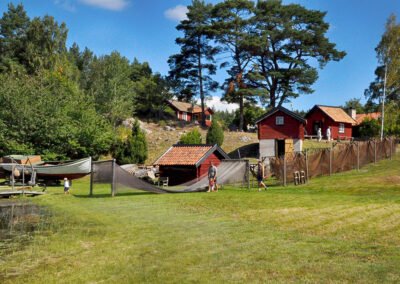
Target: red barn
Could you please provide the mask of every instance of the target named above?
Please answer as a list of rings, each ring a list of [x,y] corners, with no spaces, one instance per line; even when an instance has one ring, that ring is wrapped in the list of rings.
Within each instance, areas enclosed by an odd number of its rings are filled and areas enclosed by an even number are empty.
[[[309,135],[317,135],[318,128],[321,128],[323,137],[326,137],[326,131],[329,126],[331,127],[331,139],[350,139],[352,136],[352,126],[356,124],[356,121],[349,115],[340,107],[325,106],[319,105],[315,105],[306,115],[307,123],[306,130]]]
[[[152,164],[159,167],[159,171],[160,177],[169,177],[169,185],[178,185],[195,179],[199,179],[207,174],[211,162],[214,162],[215,167],[219,165],[222,159],[230,159],[228,155],[216,144],[215,145],[203,144],[199,144],[195,145],[174,145],[167,150],[163,155]]]
[[[168,102],[171,108],[175,111],[176,117],[180,120],[189,121],[187,122],[194,121],[198,121],[201,125],[202,115],[202,110],[200,106],[189,103],[179,101],[175,101],[169,100]],[[213,112],[210,108],[206,107],[205,106],[206,124],[207,126],[211,126],[211,124]]]
[[[302,142],[304,139],[304,125],[306,124],[306,120],[297,114],[281,106],[279,106],[266,113],[255,121],[258,127],[258,137],[260,142],[259,153],[259,158],[280,156],[288,153],[302,151]]]

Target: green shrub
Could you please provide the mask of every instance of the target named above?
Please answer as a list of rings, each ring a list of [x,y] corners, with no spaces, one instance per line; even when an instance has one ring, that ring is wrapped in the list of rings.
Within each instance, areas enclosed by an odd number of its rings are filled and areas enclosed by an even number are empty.
[[[162,127],[166,126],[166,122],[164,120],[160,120],[159,122],[158,120],[158,125]]]
[[[118,164],[129,164],[133,163],[138,164],[144,164],[148,156],[148,148],[146,136],[143,130],[141,130],[138,120],[136,119],[134,124],[132,128],[132,134],[124,140],[123,138],[118,138],[115,144],[114,149],[114,157],[117,161]]]
[[[187,145],[190,144],[201,144],[202,142],[201,134],[198,129],[194,128],[194,129],[188,132],[187,134],[183,134],[180,139],[180,143],[183,144]]]
[[[209,144],[218,144],[218,146],[221,146],[223,143],[224,137],[224,133],[218,122],[215,120],[213,120],[210,128],[208,129],[206,137],[206,143]]]
[[[378,137],[380,133],[380,126],[377,120],[369,118],[365,118],[361,123],[359,127],[359,132],[361,137]]]

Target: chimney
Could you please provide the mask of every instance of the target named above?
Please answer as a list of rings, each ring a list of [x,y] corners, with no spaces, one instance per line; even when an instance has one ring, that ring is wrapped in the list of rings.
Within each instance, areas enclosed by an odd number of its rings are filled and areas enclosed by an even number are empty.
[[[356,119],[356,109],[352,107],[348,110],[349,117],[350,115],[355,121]]]

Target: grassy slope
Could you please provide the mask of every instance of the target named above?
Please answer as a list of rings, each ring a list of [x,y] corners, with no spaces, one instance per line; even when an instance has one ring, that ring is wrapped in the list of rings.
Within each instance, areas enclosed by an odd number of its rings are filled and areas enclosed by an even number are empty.
[[[52,234],[39,234],[31,245],[8,256],[3,256],[0,262],[0,276],[9,282],[119,282],[220,282],[224,281],[281,282],[400,282],[400,177],[400,155],[394,161],[385,161],[365,167],[359,172],[351,172],[311,180],[309,185],[298,187],[273,187],[267,192],[259,192],[255,189],[245,189],[227,188],[219,193],[173,194],[160,195],[140,193],[112,198],[104,197],[100,193],[108,193],[110,189],[96,187],[98,198],[87,198],[88,182],[84,180],[73,184],[73,196],[62,196],[62,188],[51,188],[48,195],[33,199],[38,203],[48,206],[57,214]]]
[[[172,126],[176,130],[172,131],[165,131],[164,128],[154,123],[144,123],[144,126],[153,133],[147,134],[147,138],[149,145],[149,155],[147,163],[150,164],[156,160],[160,156],[170,147],[175,144],[180,140],[181,133],[185,131],[189,131],[196,127],[201,133],[203,138],[203,143],[207,142],[206,141],[206,137],[207,129],[196,126],[192,124],[187,124],[183,122],[177,121],[169,121],[168,124]],[[226,131],[224,137],[224,142],[222,146],[223,150],[228,153],[242,146],[258,142],[257,133],[231,132]],[[247,136],[248,141],[242,141],[240,138],[244,136]]]

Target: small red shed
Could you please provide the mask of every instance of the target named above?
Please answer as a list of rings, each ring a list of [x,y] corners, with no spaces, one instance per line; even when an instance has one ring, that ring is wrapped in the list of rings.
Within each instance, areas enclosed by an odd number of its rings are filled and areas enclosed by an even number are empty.
[[[260,158],[265,157],[271,157],[285,155],[283,154],[302,151],[302,142],[304,139],[304,125],[306,124],[306,120],[297,114],[281,106],[279,106],[266,113],[255,121],[258,127],[258,136],[260,143],[260,152],[259,154]]]
[[[176,117],[180,120],[189,121],[187,122],[194,121],[198,121],[201,125],[202,115],[202,110],[200,106],[193,104],[185,102],[169,100],[168,102],[171,108],[175,111]],[[207,126],[211,126],[213,112],[211,108],[205,107],[206,123]]]
[[[192,180],[199,179],[207,174],[211,162],[214,162],[215,167],[219,165],[222,159],[230,159],[228,155],[216,144],[215,145],[205,144],[197,144],[193,145],[173,145],[152,164],[159,167],[159,171],[160,177],[169,177],[169,185],[178,185]]]
[[[349,115],[340,107],[325,106],[319,105],[315,105],[306,115],[307,123],[306,130],[309,135],[317,135],[318,128],[321,128],[321,130],[323,137],[326,137],[326,131],[329,126],[331,127],[331,139],[350,139],[352,136],[352,126],[356,125],[356,121]]]

